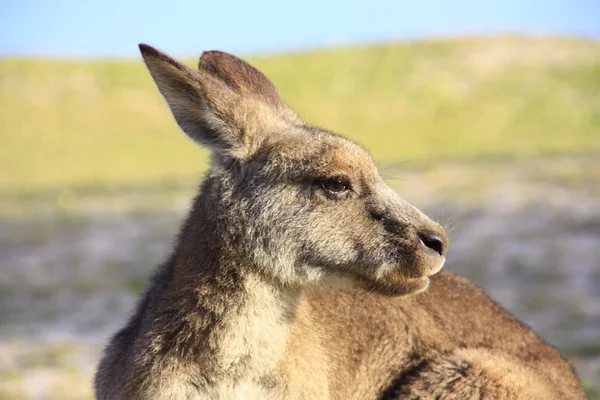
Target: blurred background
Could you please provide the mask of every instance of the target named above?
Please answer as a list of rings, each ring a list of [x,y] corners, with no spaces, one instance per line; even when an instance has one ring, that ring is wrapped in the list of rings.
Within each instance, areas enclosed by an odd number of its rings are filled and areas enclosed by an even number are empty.
[[[384,1],[354,2],[305,0],[297,3],[233,0],[229,2],[57,1],[0,1],[0,399],[91,399],[91,379],[100,353],[109,336],[124,323],[154,266],[163,261],[207,164],[207,152],[194,145],[178,129],[138,55],[137,42],[147,42],[194,65],[202,50],[218,48],[245,57],[271,78],[285,99],[309,122],[343,133],[369,147],[385,179],[400,193],[449,228],[451,240],[447,268],[472,278],[502,305],[554,345],[576,365],[590,398],[600,400],[600,3],[595,1]]]

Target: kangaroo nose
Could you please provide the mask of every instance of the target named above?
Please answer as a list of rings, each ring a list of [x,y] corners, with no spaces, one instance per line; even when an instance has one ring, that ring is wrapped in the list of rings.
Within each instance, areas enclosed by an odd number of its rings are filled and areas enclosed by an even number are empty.
[[[441,256],[445,253],[446,247],[445,241],[439,236],[434,234],[424,233],[418,233],[418,237],[419,237],[423,246],[428,248],[436,252]]]

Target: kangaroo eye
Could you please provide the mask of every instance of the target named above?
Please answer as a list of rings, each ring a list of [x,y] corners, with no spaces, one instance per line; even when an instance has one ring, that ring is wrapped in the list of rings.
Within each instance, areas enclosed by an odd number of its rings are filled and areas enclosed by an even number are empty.
[[[342,179],[336,178],[331,179],[327,179],[320,182],[321,187],[328,192],[332,194],[342,194],[348,190],[348,186]]]

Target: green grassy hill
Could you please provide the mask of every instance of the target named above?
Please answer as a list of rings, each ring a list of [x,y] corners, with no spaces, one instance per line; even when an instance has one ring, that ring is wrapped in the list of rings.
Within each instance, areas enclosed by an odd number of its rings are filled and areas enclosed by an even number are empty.
[[[338,131],[366,145],[379,163],[488,155],[534,155],[555,152],[600,150],[600,41],[564,38],[495,37],[490,38],[408,42],[321,50],[302,53],[247,58],[272,79],[284,97],[309,122]],[[177,128],[141,60],[63,61],[27,59],[1,59],[0,64],[0,194],[43,190],[51,188],[110,187],[131,184],[152,184],[190,176],[206,166],[206,152],[193,145]]]

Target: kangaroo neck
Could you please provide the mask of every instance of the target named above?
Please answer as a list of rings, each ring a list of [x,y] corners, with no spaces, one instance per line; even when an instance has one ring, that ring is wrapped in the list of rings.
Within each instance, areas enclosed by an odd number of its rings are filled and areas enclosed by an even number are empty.
[[[188,365],[202,365],[201,378],[207,381],[218,381],[224,379],[238,379],[249,376],[260,377],[270,373],[284,356],[289,336],[289,324],[293,318],[301,290],[285,288],[273,282],[238,258],[228,242],[218,243],[218,215],[207,215],[206,211],[194,209],[185,225],[173,258],[173,274],[171,282],[160,302],[154,329],[166,353],[174,353],[179,357],[184,357]]]

